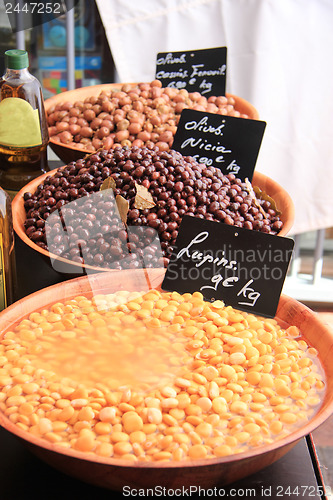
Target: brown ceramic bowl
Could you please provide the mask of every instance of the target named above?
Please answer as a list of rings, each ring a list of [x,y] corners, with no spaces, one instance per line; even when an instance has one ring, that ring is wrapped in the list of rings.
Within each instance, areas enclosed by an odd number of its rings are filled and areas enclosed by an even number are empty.
[[[45,107],[46,113],[53,106],[60,103],[82,101],[88,97],[97,97],[102,91],[119,88],[124,84],[119,83],[115,84],[105,84],[88,87],[79,88],[74,90],[63,92],[45,100]],[[76,147],[70,146],[56,142],[51,136],[50,141],[50,146],[59,158],[66,164],[83,157],[87,154],[94,151],[92,150],[83,150]],[[258,120],[259,116],[255,107],[243,98],[229,94],[226,95],[235,99],[235,109],[242,114],[247,114],[252,119]]]
[[[37,187],[50,173],[46,173],[30,182],[17,193],[12,203],[13,220],[14,228],[17,234],[24,243],[41,254],[52,264],[50,260],[59,264],[57,267],[59,272],[73,275],[78,275],[83,274],[83,268],[81,264],[57,256],[41,248],[28,238],[24,230],[24,223],[26,216],[23,197],[25,192],[29,192],[34,193]],[[290,230],[293,224],[294,218],[294,205],[288,193],[276,182],[263,174],[258,172],[254,172],[252,184],[258,187],[273,198],[278,208],[281,212],[281,218],[284,224],[279,236],[285,236]],[[83,267],[89,272],[102,270],[102,268],[93,266],[87,264]]]
[[[222,458],[176,462],[150,462],[130,463],[112,458],[102,458],[90,453],[79,452],[72,449],[65,449],[58,445],[36,437],[19,428],[0,412],[0,423],[4,428],[18,437],[41,459],[65,473],[81,480],[103,487],[119,490],[126,485],[132,488],[151,488],[161,486],[174,488],[196,486],[207,488],[228,484],[254,473],[271,464],[288,452],[300,439],[311,432],[333,414],[333,365],[331,361],[333,353],[333,332],[318,319],[317,315],[305,306],[293,299],[286,296],[281,296],[277,312],[277,318],[290,325],[296,325],[309,343],[319,351],[319,359],[326,374],[326,389],[322,404],[317,413],[304,425],[287,436],[273,443],[235,455]],[[118,290],[141,290],[160,287],[164,274],[164,270],[154,269],[147,272],[142,270],[130,271],[113,271],[74,279],[46,288],[19,301],[0,313],[0,335],[12,328],[29,313],[43,308],[59,300],[63,301],[78,295],[92,296],[92,290],[97,293],[106,293]]]

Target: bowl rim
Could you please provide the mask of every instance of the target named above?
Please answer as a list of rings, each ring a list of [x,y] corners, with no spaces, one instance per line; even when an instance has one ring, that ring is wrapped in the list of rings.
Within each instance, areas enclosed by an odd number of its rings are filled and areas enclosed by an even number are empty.
[[[17,193],[12,201],[13,226],[16,233],[23,242],[31,248],[50,260],[54,260],[62,263],[67,266],[71,266],[74,269],[88,270],[97,272],[110,271],[110,268],[100,267],[87,264],[81,264],[66,258],[59,256],[40,247],[31,240],[25,233],[19,214],[23,212],[25,215],[24,202],[24,192],[30,192],[34,193],[38,185],[44,181],[47,177],[55,175],[61,166],[34,179],[27,184]],[[289,213],[289,218],[284,224],[283,228],[277,236],[286,236],[292,227],[294,220],[294,205],[291,198],[285,189],[274,180],[260,172],[254,171],[252,182],[256,185],[256,182],[262,185],[269,184],[270,190],[275,191],[271,195],[273,199],[276,192],[283,192],[285,196],[286,207]]]
[[[93,453],[83,452],[70,448],[66,448],[35,436],[27,431],[22,430],[7,418],[0,409],[0,425],[8,431],[27,442],[40,448],[59,454],[63,454],[76,459],[107,465],[128,468],[164,469],[201,467],[214,466],[253,458],[264,455],[285,446],[292,445],[310,433],[327,420],[333,413],[333,398],[324,407],[324,400],[327,393],[327,387],[321,405],[317,411],[307,423],[284,437],[266,445],[255,447],[244,452],[223,457],[201,459],[164,462],[133,462],[111,457],[101,457]],[[25,297],[7,308],[0,313],[0,320],[1,336],[10,328],[29,313],[51,304],[58,300],[53,293],[63,287],[66,300],[78,294],[88,294],[94,285],[98,286],[100,282],[105,284],[109,273],[123,275],[124,271],[133,274],[133,270],[113,270],[103,273],[79,277],[47,287]],[[333,330],[319,319],[316,313],[300,302],[284,294],[281,294],[277,312],[276,319],[279,319],[279,314],[287,305],[299,309],[303,322],[310,319],[318,329],[327,336],[332,337],[333,345]],[[150,282],[152,288],[159,288],[166,269],[153,269]],[[22,307],[24,303],[30,305],[39,304],[37,308],[24,312]],[[84,291],[77,288],[81,284],[88,284],[88,289]],[[326,373],[324,364],[319,358],[322,369]],[[145,272],[145,270],[139,269],[135,272]],[[103,288],[102,292],[107,293],[107,288]],[[49,299],[44,304],[43,297]],[[35,302],[39,296],[42,301]]]

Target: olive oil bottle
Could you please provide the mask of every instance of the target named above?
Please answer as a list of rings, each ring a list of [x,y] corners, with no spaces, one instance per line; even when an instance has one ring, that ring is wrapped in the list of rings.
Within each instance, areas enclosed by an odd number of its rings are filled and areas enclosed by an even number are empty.
[[[16,288],[16,272],[14,246],[14,236],[12,219],[11,202],[10,196],[4,190],[0,188],[0,311],[7,307],[9,305],[15,300],[17,291]]]
[[[28,70],[29,62],[27,51],[15,49],[5,51],[5,62],[6,68],[5,73],[0,80],[0,184],[13,198],[18,191],[34,178],[48,171],[47,154],[47,147],[49,138],[42,91],[40,83]]]

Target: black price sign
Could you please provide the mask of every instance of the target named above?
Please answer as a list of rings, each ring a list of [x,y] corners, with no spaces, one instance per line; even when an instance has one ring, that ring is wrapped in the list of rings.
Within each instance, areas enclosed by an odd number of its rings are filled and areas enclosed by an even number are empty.
[[[219,168],[225,175],[232,173],[243,180],[248,178],[251,182],[266,125],[266,122],[262,121],[203,112],[189,109],[183,109],[173,143],[173,148],[185,156],[192,156],[200,163]]]
[[[179,231],[175,247],[168,266],[161,289],[183,293],[193,293],[199,290],[207,301],[222,300],[226,305],[230,305],[238,309],[267,317],[275,316],[281,292],[293,250],[294,243],[292,239],[268,234],[184,215]]]
[[[221,96],[225,95],[226,81],[226,71],[227,47],[216,48],[188,51],[158,53],[156,61],[156,70],[155,77],[162,82],[162,87],[171,87],[179,89],[185,89],[189,92],[197,92],[206,97],[213,95],[217,96]]]

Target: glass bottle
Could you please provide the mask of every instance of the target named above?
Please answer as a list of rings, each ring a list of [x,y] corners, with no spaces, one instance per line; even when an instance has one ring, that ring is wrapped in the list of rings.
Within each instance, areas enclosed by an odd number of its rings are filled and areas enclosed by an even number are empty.
[[[14,235],[12,219],[11,200],[9,195],[0,187],[0,311],[7,307],[9,305],[15,300],[16,290],[16,271],[14,245]]]
[[[5,58],[6,72],[0,80],[0,184],[12,197],[31,180],[49,170],[47,159],[47,147],[49,140],[48,130],[41,86],[39,82],[28,70],[29,62],[27,51],[15,49],[5,51]]]

